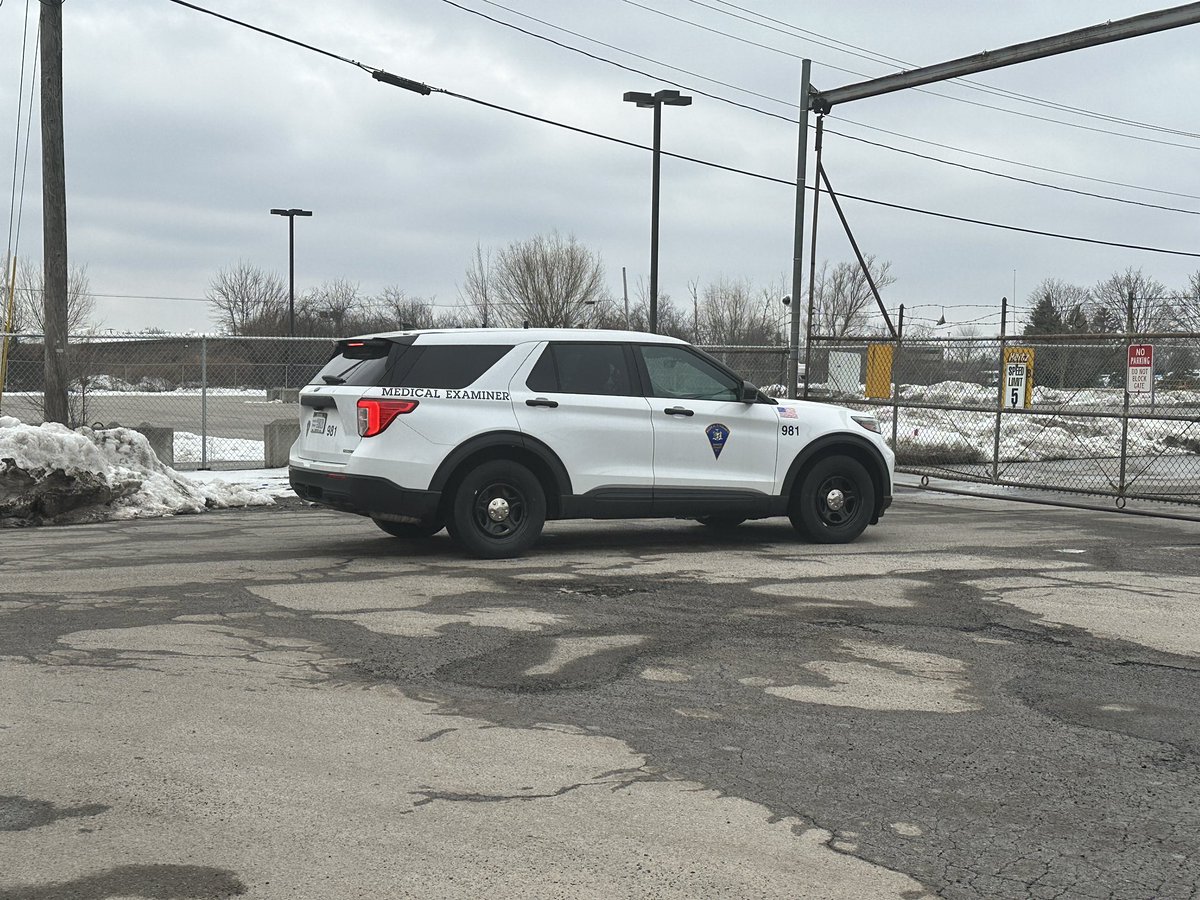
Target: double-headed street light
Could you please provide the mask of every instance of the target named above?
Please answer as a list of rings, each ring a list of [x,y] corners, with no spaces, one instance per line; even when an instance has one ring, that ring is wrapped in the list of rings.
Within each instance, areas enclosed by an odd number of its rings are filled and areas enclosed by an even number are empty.
[[[294,337],[294,217],[299,216],[308,217],[312,216],[312,211],[294,208],[287,209],[273,208],[269,212],[274,215],[286,216],[289,220],[289,307],[288,332],[290,337]]]
[[[638,92],[626,92],[623,96],[624,101],[634,103],[641,108],[654,108],[653,135],[651,249],[650,254],[650,315],[649,330],[657,333],[658,292],[658,253],[661,111],[662,106],[689,106],[692,102],[692,97],[681,95],[679,91],[663,89],[653,94]]]

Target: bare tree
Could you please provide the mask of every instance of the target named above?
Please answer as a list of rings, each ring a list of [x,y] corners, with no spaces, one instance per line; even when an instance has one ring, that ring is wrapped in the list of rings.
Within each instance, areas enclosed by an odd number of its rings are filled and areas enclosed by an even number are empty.
[[[277,333],[286,323],[288,296],[287,288],[281,276],[240,260],[235,264],[221,269],[210,282],[206,297],[211,305],[211,315],[220,329],[235,335],[253,333],[266,334]]]
[[[574,236],[563,238],[556,232],[549,235],[538,235],[523,241],[514,241],[498,252],[489,283],[498,303],[499,318],[506,324],[515,325],[527,322],[531,325],[547,327],[577,327],[595,319],[599,311],[592,308],[610,302],[604,286],[604,270],[599,256],[578,243]]]
[[[404,330],[417,329],[426,329],[440,327],[432,300],[408,296],[404,290],[393,284],[384,288],[374,300],[375,314],[384,318],[389,322],[391,327]]]
[[[594,326],[600,328],[626,329],[636,331],[649,331],[649,291],[645,278],[639,276],[633,286],[633,295],[627,324],[623,306],[619,307],[614,303],[598,304],[593,321]],[[671,296],[659,290],[658,307],[658,333],[690,341],[695,340],[692,325],[693,314],[676,306]]]
[[[831,267],[827,261],[821,264],[816,276],[813,329],[822,336],[841,337],[864,333],[870,322],[875,303],[869,284],[860,266],[845,260]],[[866,256],[866,263],[876,286],[881,292],[897,280],[891,275],[891,261],[879,262],[875,256]]]
[[[473,318],[480,327],[500,324],[493,314],[496,304],[495,293],[492,286],[493,270],[490,250],[485,253],[477,242],[474,255],[466,270],[464,283],[460,290],[460,301],[467,307],[467,318]]]
[[[1122,330],[1127,327],[1127,307],[1132,297],[1133,319],[1132,326],[1134,332],[1151,332],[1161,330],[1169,326],[1171,315],[1171,304],[1167,289],[1162,283],[1145,275],[1140,268],[1136,270],[1130,267],[1123,272],[1117,272],[1095,285],[1092,291],[1092,318],[1114,323]]]
[[[780,343],[779,316],[776,307],[778,300],[772,297],[771,289],[756,290],[748,279],[732,280],[722,278],[703,288],[695,313],[695,340],[712,345],[764,345]]]
[[[1094,304],[1092,293],[1090,289],[1054,278],[1045,278],[1030,294],[1028,300],[1031,307],[1030,318],[1024,330],[1024,334],[1047,334],[1060,333],[1066,329],[1067,320],[1073,320],[1078,328],[1079,315],[1092,308]]]
[[[327,280],[318,286],[307,291],[297,302],[297,332],[309,335],[342,335],[348,320],[362,312],[363,300],[359,284],[343,278]]]
[[[41,333],[44,329],[44,279],[41,267],[34,264],[18,264],[15,285],[13,330]],[[95,297],[91,292],[86,266],[73,265],[69,268],[67,290],[67,328],[69,334],[83,333],[94,326]],[[1,293],[7,300],[7,284]]]
[[[1170,321],[1173,327],[1178,330],[1195,333],[1200,332],[1200,270],[1189,276],[1188,284],[1184,289],[1172,292],[1170,302]]]

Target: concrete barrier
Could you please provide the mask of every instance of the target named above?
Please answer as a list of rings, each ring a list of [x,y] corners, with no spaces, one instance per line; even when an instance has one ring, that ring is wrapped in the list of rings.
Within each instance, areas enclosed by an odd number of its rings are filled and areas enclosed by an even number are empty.
[[[270,468],[287,466],[291,446],[299,436],[299,422],[297,418],[273,420],[264,426],[264,459],[265,467]]]
[[[174,436],[175,432],[173,428],[154,426],[143,422],[134,429],[145,436],[159,461],[170,467],[174,467]]]
[[[269,402],[299,403],[299,389],[287,388],[272,388],[267,390],[267,398]]]

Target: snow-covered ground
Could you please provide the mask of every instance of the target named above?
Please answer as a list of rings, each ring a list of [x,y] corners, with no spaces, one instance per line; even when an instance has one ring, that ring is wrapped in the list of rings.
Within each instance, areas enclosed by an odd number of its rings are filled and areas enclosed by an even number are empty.
[[[144,436],[128,428],[94,429],[84,427],[74,430],[52,422],[33,427],[7,415],[0,418],[0,525],[84,522],[201,512],[205,509],[271,505],[282,490],[278,480],[259,473],[218,474],[206,472],[201,479],[184,476],[159,461]]]
[[[264,442],[258,440],[221,437],[209,435],[206,440],[208,461],[219,461],[240,462],[264,459]],[[174,435],[174,463],[201,463],[202,440],[200,435],[177,431]]]

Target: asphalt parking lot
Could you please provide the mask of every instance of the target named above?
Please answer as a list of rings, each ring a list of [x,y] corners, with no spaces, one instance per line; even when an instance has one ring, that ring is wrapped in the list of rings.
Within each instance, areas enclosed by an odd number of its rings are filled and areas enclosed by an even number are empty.
[[[0,899],[225,897],[288,898],[423,897],[1194,898],[1200,891],[1200,525],[902,490],[882,524],[848,547],[799,544],[783,521],[750,523],[725,538],[688,522],[554,523],[526,559],[483,563],[464,559],[443,535],[421,545],[387,538],[369,522],[302,507],[0,533]]]

